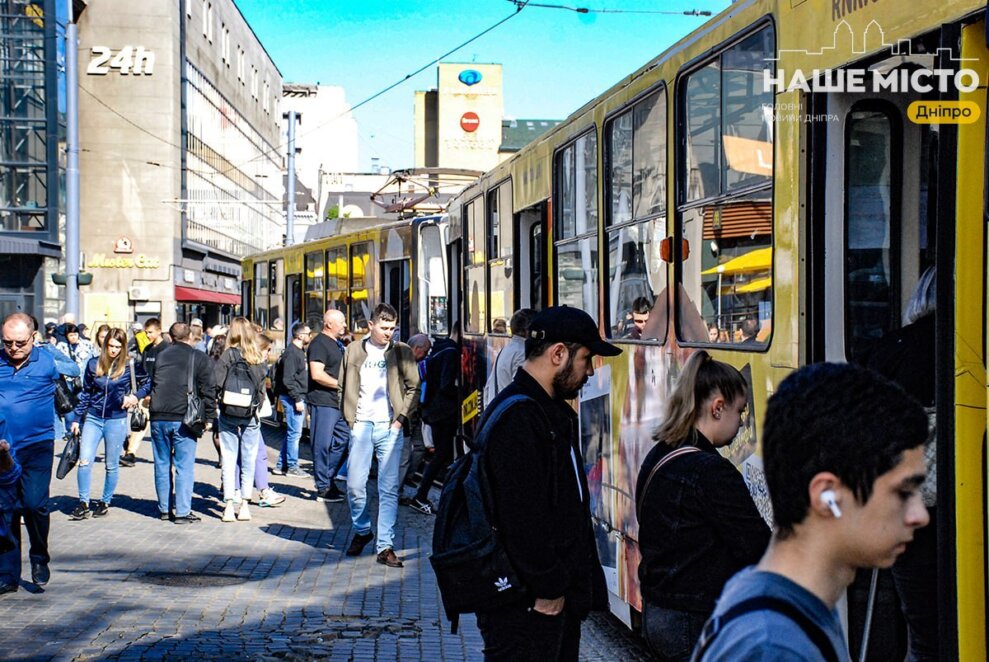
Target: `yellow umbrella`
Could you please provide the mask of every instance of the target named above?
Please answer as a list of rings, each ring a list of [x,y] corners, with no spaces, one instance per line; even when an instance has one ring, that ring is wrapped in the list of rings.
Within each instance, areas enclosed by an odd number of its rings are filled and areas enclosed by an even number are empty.
[[[772,277],[766,277],[764,278],[759,278],[734,288],[734,293],[753,293],[762,291],[772,287]]]
[[[724,263],[703,271],[701,275],[735,275],[770,270],[772,261],[772,247],[767,247],[754,250],[730,260]]]

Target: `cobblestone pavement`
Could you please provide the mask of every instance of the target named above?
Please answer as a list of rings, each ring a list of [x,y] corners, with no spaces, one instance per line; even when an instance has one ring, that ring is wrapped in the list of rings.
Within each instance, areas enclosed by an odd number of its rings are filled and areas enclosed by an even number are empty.
[[[481,639],[472,616],[463,618],[458,635],[450,635],[428,558],[432,519],[401,507],[396,534],[396,552],[406,565],[398,570],[376,564],[371,546],[357,559],[342,555],[352,534],[346,505],[315,502],[312,480],[270,476],[271,484],[288,499],[279,508],[252,508],[252,522],[221,523],[220,518],[219,472],[213,447],[206,437],[198,446],[193,510],[204,520],[184,527],[157,519],[150,446],[142,443],[136,468],[123,468],[109,516],[100,520],[69,521],[67,515],[77,500],[75,472],[52,484],[51,581],[43,590],[22,582],[20,591],[0,597],[0,658],[7,660],[200,659],[301,660],[481,660]],[[587,660],[650,659],[642,640],[609,615],[597,615],[584,624],[581,657]],[[100,460],[93,470],[93,496],[101,494],[104,468]],[[264,429],[273,464],[279,431]],[[31,577],[25,554],[24,577]]]

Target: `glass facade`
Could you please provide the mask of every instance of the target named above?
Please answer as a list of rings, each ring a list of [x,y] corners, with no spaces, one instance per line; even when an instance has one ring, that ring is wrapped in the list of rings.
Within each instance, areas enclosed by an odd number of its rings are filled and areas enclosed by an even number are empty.
[[[283,227],[281,157],[277,148],[269,143],[219,92],[192,63],[186,62],[187,78],[186,138],[187,150],[187,205],[186,238],[239,258],[280,245]]]

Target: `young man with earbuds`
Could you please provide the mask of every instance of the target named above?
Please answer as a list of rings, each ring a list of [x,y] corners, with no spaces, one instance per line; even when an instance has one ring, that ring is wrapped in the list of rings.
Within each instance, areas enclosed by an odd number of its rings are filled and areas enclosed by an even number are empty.
[[[860,568],[889,568],[929,518],[919,490],[925,479],[924,450],[929,425],[923,408],[900,387],[869,370],[854,365],[821,363],[804,367],[785,379],[769,402],[764,426],[763,455],[766,477],[774,512],[775,532],[762,561],[736,574],[727,584],[695,650],[695,660],[705,662],[742,659],[847,661],[851,659],[835,606]]]

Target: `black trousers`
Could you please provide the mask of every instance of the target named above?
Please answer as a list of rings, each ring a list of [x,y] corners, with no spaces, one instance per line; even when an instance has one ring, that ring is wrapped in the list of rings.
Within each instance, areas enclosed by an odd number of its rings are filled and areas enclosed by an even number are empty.
[[[454,449],[457,426],[457,417],[452,417],[431,424],[434,445],[435,451],[424,472],[416,497],[419,501],[425,501],[428,497],[429,491],[434,480],[441,475],[447,469],[454,459]],[[458,451],[461,455],[463,451],[461,446]]]
[[[581,627],[579,619],[565,611],[556,616],[546,616],[524,606],[517,606],[478,614],[477,621],[484,643],[484,658],[486,662],[576,662],[579,657]]]

